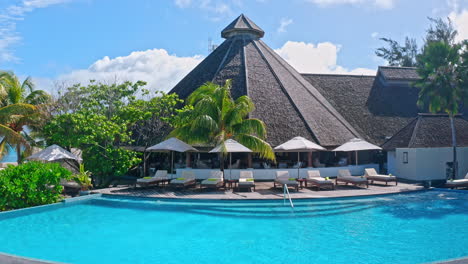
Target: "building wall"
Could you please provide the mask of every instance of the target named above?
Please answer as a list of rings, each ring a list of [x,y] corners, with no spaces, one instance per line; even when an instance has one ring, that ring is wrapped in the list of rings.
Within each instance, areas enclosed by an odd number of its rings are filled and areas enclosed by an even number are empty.
[[[387,160],[389,168],[389,172],[401,178],[415,181],[436,180],[444,180],[446,176],[446,162],[451,162],[453,158],[452,148],[402,148],[394,150],[394,154],[389,153]],[[463,178],[468,171],[468,148],[464,147],[462,148],[457,148],[459,167],[457,178]],[[404,162],[405,153],[407,153],[407,163]],[[390,169],[392,166],[392,162],[394,164],[392,169]]]
[[[394,151],[389,151],[387,154],[387,171],[389,174],[396,175],[396,152]]]

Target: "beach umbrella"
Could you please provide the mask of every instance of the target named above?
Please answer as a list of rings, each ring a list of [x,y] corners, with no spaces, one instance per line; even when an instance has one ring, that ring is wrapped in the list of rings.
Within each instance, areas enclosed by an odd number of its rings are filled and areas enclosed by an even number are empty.
[[[229,158],[230,176],[230,180],[231,178],[231,171],[232,157],[232,153],[249,153],[253,152],[253,151],[243,145],[232,139],[228,139],[208,152],[211,153],[229,153]]]
[[[326,150],[326,149],[319,145],[313,142],[302,137],[294,137],[294,138],[274,148],[275,151],[280,152],[297,152],[298,156],[298,165],[300,161],[300,152],[311,152],[315,150]],[[297,176],[299,179],[299,173],[300,165],[298,168],[298,172]]]
[[[74,154],[57,145],[54,144],[26,158],[27,160],[48,161],[48,162],[62,160],[75,160],[79,162],[83,160],[82,159]]]
[[[357,166],[358,164],[358,151],[369,150],[383,150],[380,147],[370,143],[362,139],[358,138],[354,138],[333,150],[334,151],[348,152],[353,151],[355,152],[356,164]]]
[[[150,147],[146,149],[146,151],[151,152],[169,152],[171,155],[171,173],[173,173],[174,159],[174,152],[194,152],[199,151],[188,144],[176,138],[173,137],[168,139]]]

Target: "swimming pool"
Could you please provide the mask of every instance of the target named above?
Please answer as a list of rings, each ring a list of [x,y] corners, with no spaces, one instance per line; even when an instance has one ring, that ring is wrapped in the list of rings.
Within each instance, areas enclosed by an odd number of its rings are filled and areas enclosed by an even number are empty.
[[[294,263],[420,263],[468,256],[468,192],[429,191],[422,192],[362,198],[322,199],[295,201],[295,209],[284,206],[282,201],[194,201],[152,200],[100,197],[78,202],[71,202],[29,211],[0,214],[0,252],[28,257],[68,263]]]

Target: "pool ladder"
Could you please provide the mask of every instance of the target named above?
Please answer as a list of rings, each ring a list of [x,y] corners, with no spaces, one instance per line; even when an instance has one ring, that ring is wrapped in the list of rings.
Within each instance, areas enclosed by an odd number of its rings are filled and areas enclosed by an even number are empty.
[[[286,202],[286,196],[289,200],[290,205],[293,209],[294,207],[294,205],[291,199],[287,184],[284,184],[283,191],[284,196],[283,203],[285,206]]]

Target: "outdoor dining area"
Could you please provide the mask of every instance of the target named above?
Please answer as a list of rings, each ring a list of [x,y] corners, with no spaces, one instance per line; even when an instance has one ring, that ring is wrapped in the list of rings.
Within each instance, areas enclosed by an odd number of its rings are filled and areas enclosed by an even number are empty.
[[[381,148],[363,140],[355,138],[330,151],[319,145],[302,137],[296,137],[274,148],[277,158],[277,164],[272,164],[265,160],[255,159],[253,151],[232,139],[227,140],[212,149],[200,150],[176,138],[171,138],[146,149],[147,153],[155,152],[166,153],[170,164],[167,169],[161,168],[149,169],[149,175],[138,179],[135,186],[145,188],[155,186],[164,188],[183,189],[190,188],[215,190],[219,188],[241,190],[255,190],[259,182],[262,186],[268,183],[273,188],[292,188],[297,191],[302,188],[327,189],[333,190],[338,185],[352,185],[367,188],[369,184],[374,182],[385,185],[391,183],[398,184],[395,176],[379,174],[379,163],[360,163],[359,154],[364,153],[369,156],[369,151],[379,151]],[[194,164],[199,163],[201,155],[210,156],[217,167],[204,166],[200,167]],[[319,153],[326,157],[333,156],[338,162],[331,167],[321,162]],[[181,166],[180,161],[185,154],[185,167]],[[179,164],[175,166],[175,160],[179,160]],[[360,161],[370,160],[365,158]],[[259,168],[258,164],[262,164]]]

